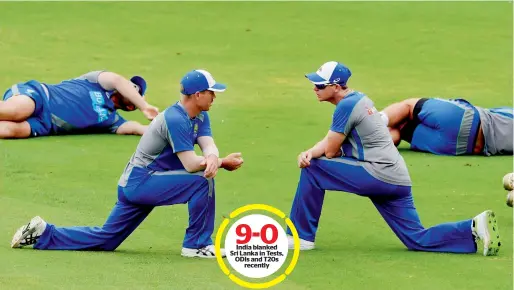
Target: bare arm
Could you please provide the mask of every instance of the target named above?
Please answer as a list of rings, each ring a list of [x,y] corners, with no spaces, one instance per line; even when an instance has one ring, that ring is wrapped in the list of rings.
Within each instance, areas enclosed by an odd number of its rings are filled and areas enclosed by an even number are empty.
[[[397,103],[392,104],[388,106],[381,111],[381,114],[385,114],[387,116],[386,118],[382,117],[383,120],[387,122],[386,126],[394,128],[397,128],[407,121],[412,120],[413,118],[413,111],[416,104],[420,99],[418,98],[410,98]]]
[[[310,162],[312,158],[318,158],[324,155],[325,153],[325,149],[327,146],[327,136],[324,138],[311,148],[305,151],[300,153],[297,158],[298,165],[300,168],[304,168],[310,166]]]
[[[133,121],[128,121],[124,123],[116,130],[116,134],[121,135],[143,135],[146,130],[148,126],[140,124],[139,122]]]
[[[330,130],[325,138],[326,140],[326,144],[324,154],[328,159],[341,156],[342,152],[341,151],[341,147],[346,137],[344,134],[336,132]]]
[[[197,154],[193,151],[184,151],[177,153],[177,155],[186,170],[187,171],[191,173],[197,172],[205,169],[204,159],[206,159],[204,157],[196,155]]]
[[[208,156],[212,155],[216,156],[219,160],[219,164],[221,165],[221,160],[219,157],[219,151],[215,143],[213,138],[209,136],[200,136],[202,137],[198,137],[197,141],[203,153],[203,156],[207,158]]]
[[[299,168],[304,168],[310,166],[310,162],[312,158],[318,158],[324,156],[331,158],[338,157],[342,155],[341,146],[346,136],[343,134],[330,131],[324,138],[311,148],[306,151],[300,153],[297,159]]]
[[[315,145],[311,148],[307,150],[312,156],[312,158],[318,158],[324,155],[325,153],[325,149],[327,145],[327,135],[325,138],[320,141]]]
[[[123,77],[115,73],[111,72],[103,72],[99,74],[98,79],[99,84],[106,90],[117,90],[123,97],[127,99],[133,104],[140,110],[142,111],[146,109],[148,105],[131,82]]]
[[[241,153],[232,153],[223,158],[219,158],[219,152],[217,147],[214,142],[214,139],[210,136],[202,136],[197,139],[199,145],[202,150],[205,160],[204,164],[206,164],[205,177],[214,177],[217,173],[218,168],[224,168],[225,170],[232,171],[237,169],[241,167],[243,163],[243,159]]]
[[[331,131],[329,131],[325,137],[325,138],[318,142],[318,143],[308,150],[311,154],[313,158],[318,158],[324,156],[331,158],[340,156],[340,148],[346,137],[344,134]]]
[[[223,163],[219,156],[219,151],[217,147],[214,142],[214,139],[210,136],[201,136],[197,138],[197,142],[201,149],[205,158],[204,164],[205,166],[205,177],[210,178],[215,177],[219,168],[221,167]]]

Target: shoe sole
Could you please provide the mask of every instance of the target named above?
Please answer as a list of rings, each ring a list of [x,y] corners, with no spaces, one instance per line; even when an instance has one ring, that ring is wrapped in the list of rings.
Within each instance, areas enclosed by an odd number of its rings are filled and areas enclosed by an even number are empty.
[[[181,256],[189,258],[201,258],[212,259],[217,257],[215,256],[209,256],[201,255],[194,253],[189,253],[181,252]],[[221,258],[226,258],[226,254],[221,256],[223,257]]]
[[[313,247],[310,247],[300,246],[300,251],[308,251],[313,250],[315,249],[314,245]],[[294,246],[292,247],[288,247],[289,250],[294,250]]]
[[[302,243],[302,239],[300,239],[300,251],[305,251],[314,250],[315,248],[315,244],[313,243],[308,244],[310,245],[306,245]],[[288,249],[290,250],[294,250],[294,242],[292,245],[290,240],[288,240]]]
[[[501,245],[500,235],[498,226],[495,213],[489,210],[486,214],[487,216],[487,232],[489,240],[484,242],[484,247],[483,256],[497,256]]]
[[[215,256],[209,256],[195,255],[197,254],[191,255],[182,253],[181,256],[189,258],[196,258],[213,259],[217,257]],[[225,256],[221,257],[224,258],[225,258]]]
[[[38,218],[37,222],[38,223],[32,224],[32,220],[29,222],[26,229],[21,231],[21,236],[16,239],[13,238],[13,240],[17,240],[15,242],[11,242],[11,248],[21,248],[20,245],[21,241],[25,239],[28,236],[32,234],[36,231],[37,226],[38,226],[41,224],[42,220]],[[15,235],[19,233],[17,231],[17,233]]]

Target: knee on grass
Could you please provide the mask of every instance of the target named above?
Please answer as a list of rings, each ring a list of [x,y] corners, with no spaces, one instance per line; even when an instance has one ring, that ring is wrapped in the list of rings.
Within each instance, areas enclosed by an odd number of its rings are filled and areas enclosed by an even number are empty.
[[[30,125],[26,122],[19,123],[6,121],[0,121],[0,139],[17,138],[26,138],[30,136],[31,132]]]

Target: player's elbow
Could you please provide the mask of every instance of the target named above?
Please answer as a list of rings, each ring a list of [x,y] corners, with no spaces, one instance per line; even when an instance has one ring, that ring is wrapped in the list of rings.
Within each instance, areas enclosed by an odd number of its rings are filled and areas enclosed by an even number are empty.
[[[189,173],[193,173],[199,171],[199,170],[198,166],[194,166],[196,165],[189,163],[185,162],[187,163],[183,163],[184,169]]]
[[[197,164],[193,158],[181,158],[181,162],[185,170],[189,173],[193,173],[199,171],[199,164]]]
[[[111,82],[114,87],[117,88],[123,83],[125,79],[121,76],[115,73],[111,73]]]
[[[337,157],[337,152],[329,151],[325,151],[325,154],[326,158],[330,158],[329,159]]]
[[[206,167],[201,165],[203,165],[204,158],[196,155],[195,151],[189,150],[191,151],[186,151],[178,152],[177,155],[183,167],[187,172],[192,173],[197,172]]]
[[[329,159],[338,157],[342,156],[342,152],[341,149],[337,148],[335,149],[326,149],[324,153],[325,157]]]

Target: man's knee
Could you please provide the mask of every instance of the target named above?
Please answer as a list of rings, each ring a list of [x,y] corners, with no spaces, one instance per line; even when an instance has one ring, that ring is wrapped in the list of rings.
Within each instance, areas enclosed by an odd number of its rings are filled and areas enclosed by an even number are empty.
[[[35,101],[31,98],[27,96],[23,95],[17,95],[12,97],[7,100],[0,103],[0,120],[12,121],[19,122],[24,121],[30,117],[34,113],[36,109],[36,105]]]
[[[409,114],[409,118],[410,120],[414,120],[415,116],[415,112],[414,112],[416,105],[420,99],[421,98],[410,98],[403,101],[402,102],[407,109],[408,107]]]
[[[312,158],[310,161],[310,165],[301,169],[301,173],[302,175],[308,173],[310,173],[319,166],[319,159],[315,158]]]
[[[317,171],[318,173],[319,171],[321,160],[317,158],[313,158],[310,162],[310,165],[306,167],[301,169],[301,173],[300,178],[307,178],[307,177],[311,178],[316,175]]]
[[[30,126],[27,122],[23,122],[19,123],[7,121],[0,121],[0,138],[4,139],[13,138],[27,138],[31,135],[31,130]]]
[[[401,142],[401,131],[399,129],[395,128],[388,128],[392,139],[395,146],[398,147]]]
[[[125,234],[125,228],[114,228],[104,225],[99,230],[97,234],[98,237],[97,246],[98,249],[104,251],[113,251],[125,240],[128,235]]]
[[[204,193],[205,193],[209,195],[213,195],[215,184],[214,178],[207,178],[203,177],[203,178],[199,185],[202,190],[200,191]]]

